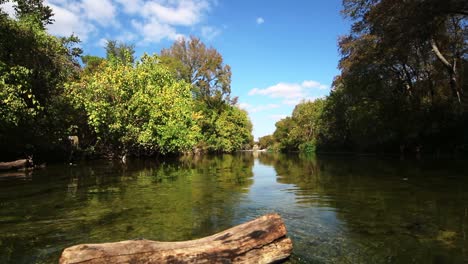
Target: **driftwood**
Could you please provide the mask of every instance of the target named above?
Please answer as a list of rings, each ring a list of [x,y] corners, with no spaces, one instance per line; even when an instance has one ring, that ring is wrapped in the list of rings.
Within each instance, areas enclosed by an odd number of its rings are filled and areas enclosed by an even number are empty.
[[[18,160],[9,162],[0,162],[0,171],[3,170],[3,171],[8,170],[16,170],[30,168],[33,166],[33,163],[31,159],[22,159]]]
[[[269,214],[208,237],[189,241],[175,242],[162,242],[146,240],[131,240],[113,243],[93,244],[85,244],[73,246],[65,249],[60,257],[60,264],[80,263],[84,264],[113,263],[272,263],[286,259],[290,256],[292,249],[292,241],[285,236],[287,232],[281,217],[277,214]]]

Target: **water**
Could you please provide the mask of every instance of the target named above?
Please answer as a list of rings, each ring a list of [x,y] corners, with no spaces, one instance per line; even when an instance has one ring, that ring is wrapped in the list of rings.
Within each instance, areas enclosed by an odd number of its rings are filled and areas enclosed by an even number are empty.
[[[290,263],[468,263],[468,163],[464,161],[402,161],[394,159],[336,157],[308,157],[304,156],[242,153],[235,155],[191,157],[156,162],[130,160],[126,165],[105,161],[84,163],[77,166],[53,165],[28,175],[0,176],[0,263],[56,263],[63,249],[74,244],[116,241],[139,238],[168,241],[185,240],[206,236],[270,212],[278,212],[283,217],[294,244],[294,251]]]

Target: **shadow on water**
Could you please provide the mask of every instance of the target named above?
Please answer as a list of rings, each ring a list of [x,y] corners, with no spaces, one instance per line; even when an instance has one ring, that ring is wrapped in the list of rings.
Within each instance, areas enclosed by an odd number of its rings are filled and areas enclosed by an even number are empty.
[[[260,163],[274,167],[277,174],[277,183],[290,185],[285,191],[294,194],[294,209],[289,208],[285,215],[292,211],[297,212],[287,220],[290,233],[295,240],[295,255],[292,262],[323,263],[462,263],[468,261],[468,243],[466,235],[468,222],[468,168],[465,161],[439,161],[431,160],[419,162],[377,158],[294,156],[268,154],[259,156]]]
[[[0,263],[55,263],[64,247],[80,243],[95,243],[140,238],[169,241],[193,239],[206,236],[272,211],[280,213],[284,219],[294,243],[294,251],[290,263],[461,263],[468,261],[467,227],[468,223],[468,165],[462,161],[403,161],[388,159],[345,157],[317,157],[313,156],[240,153],[236,155],[188,156],[179,159],[155,161],[145,160],[130,160],[126,165],[105,161],[86,163],[75,166],[55,165],[23,177],[0,177]]]

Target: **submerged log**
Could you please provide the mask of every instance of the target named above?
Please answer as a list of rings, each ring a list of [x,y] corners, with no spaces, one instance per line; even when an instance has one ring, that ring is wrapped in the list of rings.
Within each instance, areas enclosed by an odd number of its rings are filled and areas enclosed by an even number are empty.
[[[283,260],[290,256],[292,249],[292,241],[285,236],[287,232],[281,217],[277,214],[269,214],[246,223],[242,224],[208,237],[189,241],[175,242],[162,242],[146,240],[131,240],[112,243],[76,245],[65,249],[62,254],[60,260],[61,264],[84,263],[88,264],[109,263],[271,263]]]
[[[31,159],[22,159],[18,160],[9,162],[0,162],[0,170],[13,170],[24,169],[29,168],[33,166],[33,163]]]

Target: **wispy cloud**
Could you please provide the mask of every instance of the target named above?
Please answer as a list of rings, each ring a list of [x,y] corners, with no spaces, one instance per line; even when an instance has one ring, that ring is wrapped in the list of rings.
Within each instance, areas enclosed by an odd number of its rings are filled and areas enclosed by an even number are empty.
[[[96,22],[102,26],[106,27],[112,25],[118,26],[118,23],[116,19],[117,14],[117,9],[116,4],[109,0],[98,0],[100,1],[92,0],[82,0],[81,5],[83,12],[89,20]]]
[[[292,105],[296,104],[302,100],[313,100],[321,96],[312,95],[311,92],[314,90],[324,90],[328,89],[328,86],[315,81],[310,80],[306,80],[301,83],[287,83],[281,82],[272,86],[263,89],[259,88],[255,88],[249,91],[249,96],[260,95],[267,96],[271,98],[283,98],[283,104]]]
[[[256,23],[259,25],[264,23],[265,21],[263,17],[259,17],[256,19]]]
[[[207,40],[211,40],[215,38],[216,37],[221,34],[221,30],[215,27],[209,26],[203,26],[201,29],[201,33],[203,38]]]
[[[91,33],[97,29],[90,20],[84,18],[81,13],[82,11],[80,7],[76,5],[72,4],[65,4],[62,6],[56,5],[52,3],[46,2],[52,9],[54,14],[53,19],[56,21],[52,24],[47,26],[48,31],[53,35],[62,36],[68,36],[74,34],[78,36],[82,41],[86,41]]]
[[[275,109],[280,107],[280,105],[276,104],[257,105],[256,106],[246,103],[241,103],[237,106],[239,106],[239,108],[243,109],[249,112],[249,113],[253,113]]]

